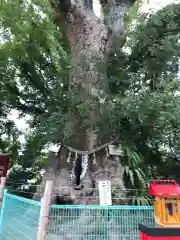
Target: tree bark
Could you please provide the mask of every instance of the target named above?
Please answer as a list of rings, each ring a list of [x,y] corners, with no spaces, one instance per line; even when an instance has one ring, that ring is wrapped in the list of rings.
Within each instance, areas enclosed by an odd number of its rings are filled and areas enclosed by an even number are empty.
[[[101,119],[103,101],[108,95],[108,88],[106,80],[106,68],[108,57],[113,45],[117,40],[123,31],[123,7],[130,4],[119,0],[101,0],[105,15],[105,21],[100,20],[93,12],[92,5],[92,0],[50,0],[54,16],[56,22],[67,39],[69,44],[70,54],[70,64],[69,89],[71,100],[68,119],[65,132],[69,132],[69,128],[74,130],[65,136],[65,143],[73,148],[86,151],[91,150],[104,143],[101,137],[97,133],[97,126]],[[73,169],[78,168],[78,163],[81,159],[72,153],[70,162],[67,157],[67,148],[61,148],[58,157],[51,153],[49,157],[49,162],[41,184],[35,196],[36,199],[40,198],[44,190],[44,185],[46,178],[50,178],[54,179],[54,185],[52,198],[52,202],[56,203],[56,198],[70,199],[76,204],[99,204],[98,180],[110,180],[113,188],[117,188],[116,195],[116,199],[120,198],[125,195],[121,189],[125,189],[122,171],[119,157],[107,156],[104,148],[96,153],[96,161],[94,161],[91,153],[89,157],[87,169],[84,176],[81,180],[80,188],[75,188],[72,181],[71,174]],[[91,213],[86,210],[81,213],[76,221],[75,226],[73,221],[69,221],[67,226],[72,226],[67,229],[60,225],[57,226],[62,239],[66,239],[67,235],[69,235],[68,239],[74,239],[74,230],[77,234],[77,226],[81,226],[83,231],[78,233],[77,239],[87,239],[84,237],[84,231],[82,226],[86,225],[87,235],[91,233],[94,225],[96,227],[96,222]],[[51,230],[51,223],[49,223],[49,233],[54,233],[55,222],[51,222],[53,227]],[[81,107],[86,111],[85,116],[81,111]],[[114,18],[113,9],[117,10],[118,5],[118,9]],[[108,235],[118,235],[112,232]],[[112,228],[108,225],[109,232]],[[113,224],[108,220],[108,224]]]
[[[97,126],[101,118],[101,104],[108,94],[108,88],[106,80],[106,67],[109,53],[112,49],[112,45],[123,32],[123,12],[125,7],[129,6],[130,2],[118,0],[113,1],[109,0],[101,0],[105,15],[104,21],[100,20],[93,12],[92,5],[92,0],[50,0],[54,17],[61,30],[68,41],[70,50],[70,74],[69,79],[71,102],[69,112],[69,118],[66,127],[65,132],[69,132],[69,129],[73,129],[70,135],[66,135],[66,144],[76,149],[88,151],[102,144],[101,139],[97,134]],[[55,180],[53,199],[57,196],[66,196],[74,200],[74,203],[99,203],[97,186],[99,179],[110,179],[113,187],[120,189],[124,188],[123,176],[119,170],[120,163],[118,158],[106,157],[104,149],[96,154],[96,164],[89,159],[87,172],[81,181],[82,189],[76,190],[72,189],[72,183],[70,180],[70,173],[74,167],[73,156],[70,162],[67,162],[67,151],[60,151],[59,161],[54,161],[54,156],[50,155],[50,166],[52,166],[51,173]],[[49,171],[48,168],[42,180],[42,187],[45,178]],[[82,107],[86,113],[84,117],[81,111]],[[42,192],[43,186],[39,191]],[[40,195],[36,194],[37,199]]]

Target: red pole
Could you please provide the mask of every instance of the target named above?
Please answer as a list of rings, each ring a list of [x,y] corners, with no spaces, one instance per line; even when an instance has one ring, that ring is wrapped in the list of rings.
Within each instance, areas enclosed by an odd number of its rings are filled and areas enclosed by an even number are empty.
[[[2,201],[4,188],[5,186],[7,173],[9,160],[9,154],[6,154],[0,153],[0,201],[1,199]]]

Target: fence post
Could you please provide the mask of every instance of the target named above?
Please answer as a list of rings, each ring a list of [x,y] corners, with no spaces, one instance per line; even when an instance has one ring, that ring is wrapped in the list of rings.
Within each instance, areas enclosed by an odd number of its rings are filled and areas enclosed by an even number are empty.
[[[7,189],[4,190],[4,191],[2,203],[1,209],[0,220],[0,235],[2,232],[3,220],[5,211],[6,199]]]
[[[3,198],[4,189],[6,181],[6,177],[1,177],[0,184],[0,200],[4,199]]]
[[[48,223],[49,212],[51,200],[51,196],[53,183],[53,180],[46,180],[46,182],[44,196],[41,202],[41,207],[39,223],[39,227],[38,231],[37,240],[44,240],[46,235]]]

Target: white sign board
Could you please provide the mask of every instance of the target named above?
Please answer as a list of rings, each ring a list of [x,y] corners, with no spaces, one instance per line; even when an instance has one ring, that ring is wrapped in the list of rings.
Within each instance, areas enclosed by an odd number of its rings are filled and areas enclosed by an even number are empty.
[[[112,205],[111,189],[111,182],[109,181],[99,181],[99,191],[100,205]]]
[[[109,152],[109,154],[112,155],[119,156],[123,156],[124,154],[122,149],[119,145],[118,147],[114,145],[110,145],[108,146]]]

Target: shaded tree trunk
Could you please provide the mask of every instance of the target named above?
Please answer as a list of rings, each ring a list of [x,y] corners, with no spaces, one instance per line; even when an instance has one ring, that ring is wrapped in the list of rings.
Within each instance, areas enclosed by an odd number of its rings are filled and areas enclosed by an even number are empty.
[[[69,129],[73,130],[70,135],[66,135],[66,144],[76,149],[88,151],[102,144],[102,138],[97,135],[97,126],[101,119],[102,107],[103,101],[107,96],[108,92],[108,88],[106,80],[106,65],[108,60],[108,56],[113,44],[117,39],[123,30],[123,8],[130,3],[125,3],[119,0],[113,1],[102,0],[101,2],[105,13],[105,21],[100,20],[93,12],[92,5],[92,1],[82,0],[73,1],[67,0],[50,0],[54,16],[64,35],[68,40],[70,51],[70,75],[69,79],[71,100],[69,112],[69,118],[66,127],[65,132],[69,132]],[[96,154],[96,162],[92,162],[92,156],[89,156],[88,167],[85,175],[81,182],[81,187],[77,189],[72,187],[74,183],[71,180],[70,173],[80,159],[73,162],[76,156],[72,156],[71,161],[67,163],[67,153],[64,148],[60,150],[59,157],[54,160],[55,157],[51,154],[49,161],[49,165],[43,178],[42,184],[39,192],[43,192],[43,183],[47,176],[51,175],[55,180],[53,199],[55,200],[55,196],[72,198],[75,203],[99,203],[97,185],[99,179],[110,179],[113,187],[120,189],[124,188],[123,177],[121,171],[119,158],[107,157],[104,148]],[[36,194],[37,199],[40,195]],[[119,196],[122,196],[121,192]]]

